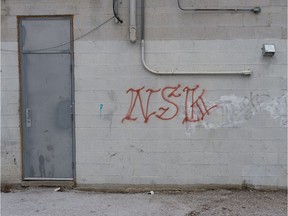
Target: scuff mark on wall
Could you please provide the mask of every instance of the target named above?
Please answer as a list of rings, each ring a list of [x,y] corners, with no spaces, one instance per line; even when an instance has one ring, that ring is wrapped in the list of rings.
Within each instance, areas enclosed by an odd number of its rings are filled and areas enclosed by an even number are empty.
[[[119,153],[114,153],[110,155],[110,158],[114,157]]]
[[[110,113],[105,114],[104,118],[102,119],[109,122],[109,136],[111,136],[112,130],[113,120],[114,112],[112,111],[108,112]]]

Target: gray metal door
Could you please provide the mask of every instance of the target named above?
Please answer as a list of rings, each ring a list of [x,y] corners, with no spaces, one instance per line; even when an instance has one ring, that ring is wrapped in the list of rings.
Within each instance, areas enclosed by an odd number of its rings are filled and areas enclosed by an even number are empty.
[[[74,134],[73,125],[73,90],[72,74],[73,70],[72,66],[73,61],[72,48],[71,17],[20,18],[21,81],[22,105],[22,121],[24,148],[23,154],[24,170],[24,180],[74,180],[74,175],[73,138]]]

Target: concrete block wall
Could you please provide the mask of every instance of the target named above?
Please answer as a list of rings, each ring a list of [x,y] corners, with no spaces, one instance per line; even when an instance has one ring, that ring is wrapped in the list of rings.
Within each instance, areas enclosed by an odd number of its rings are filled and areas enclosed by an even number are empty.
[[[19,96],[20,92],[19,81],[18,56],[17,50],[18,46],[17,41],[17,20],[16,16],[8,13],[9,7],[1,0],[1,73],[1,178],[2,183],[6,183],[13,184],[21,182],[22,170],[21,152],[20,119],[20,111],[19,113],[20,106],[19,102],[20,98]]]
[[[1,112],[2,124],[1,154],[2,158],[2,182],[21,183],[21,141],[19,115],[19,91],[18,54],[7,50],[17,50],[17,16],[26,15],[74,15],[75,100],[76,118],[75,130],[76,134],[76,182],[81,185],[121,184],[126,185],[194,185],[201,184],[240,185],[244,182],[255,186],[278,187],[286,187],[287,173],[287,7],[287,1],[256,0],[246,1],[212,1],[186,0],[181,2],[186,8],[192,5],[207,8],[236,7],[251,7],[260,6],[262,10],[261,14],[245,13],[197,13],[180,11],[175,0],[146,1],[146,59],[149,66],[158,70],[201,71],[239,71],[249,69],[253,70],[252,76],[224,75],[185,75],[159,76],[151,74],[142,67],[140,51],[140,1],[137,1],[137,15],[138,41],[134,44],[129,43],[129,0],[122,0],[119,13],[124,22],[121,26],[112,20],[84,37],[80,37],[112,17],[112,1],[76,0],[70,1],[2,0],[2,108]],[[263,57],[261,49],[264,43],[275,44],[277,53],[272,57]],[[136,91],[127,91],[131,88],[135,90],[144,87],[140,92],[144,115],[138,99],[129,116],[132,95],[136,98]],[[152,93],[147,107],[149,88],[160,92]],[[185,92],[185,87],[191,89],[199,84],[198,90]],[[202,114],[205,107],[210,110],[209,114]],[[145,116],[155,111],[150,117],[145,123]],[[187,117],[196,122],[183,122]],[[192,93],[198,102],[193,104]],[[162,108],[170,108],[164,114]],[[134,122],[128,118],[138,117]]]

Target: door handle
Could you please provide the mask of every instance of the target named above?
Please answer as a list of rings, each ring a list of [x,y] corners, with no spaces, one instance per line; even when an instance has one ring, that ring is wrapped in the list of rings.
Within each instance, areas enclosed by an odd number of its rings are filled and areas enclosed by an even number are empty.
[[[26,108],[26,127],[31,127],[32,125],[31,114],[31,110],[32,112],[31,108]]]

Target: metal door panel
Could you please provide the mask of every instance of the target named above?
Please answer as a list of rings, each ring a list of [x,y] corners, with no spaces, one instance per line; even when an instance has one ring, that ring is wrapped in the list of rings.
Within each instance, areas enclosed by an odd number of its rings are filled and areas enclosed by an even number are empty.
[[[29,51],[29,52],[34,51],[40,50],[40,51],[44,50],[45,52],[58,51],[69,51],[70,49],[71,34],[70,27],[70,19],[39,19],[29,19],[23,20],[21,24],[22,35],[22,49],[24,52]]]
[[[71,88],[71,73],[70,68],[71,62],[69,54],[27,54],[23,56],[25,62],[23,70],[26,76],[26,110],[28,109],[30,113],[26,113],[26,125],[27,146],[25,146],[25,177],[62,178],[72,178],[72,123],[71,119],[72,111]],[[32,122],[27,122],[28,118]]]
[[[65,42],[70,42],[71,34],[71,20],[58,18],[41,18],[38,20],[35,18],[24,18],[20,20],[21,77],[22,107],[22,124],[24,140],[23,160],[24,164],[24,180],[71,180],[74,178],[73,155],[73,139],[74,135],[73,124],[73,117],[72,66],[72,45],[69,43],[62,47],[53,49],[37,51],[45,47],[50,47]],[[64,46],[66,50],[62,51]]]

